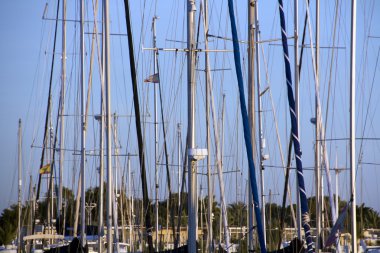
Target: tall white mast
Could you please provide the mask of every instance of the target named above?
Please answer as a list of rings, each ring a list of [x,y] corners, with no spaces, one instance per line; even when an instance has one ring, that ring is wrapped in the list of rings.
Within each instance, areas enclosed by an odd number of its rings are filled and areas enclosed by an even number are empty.
[[[51,201],[50,201],[48,209],[48,230],[50,234],[53,234],[53,222],[52,222],[54,215],[54,201],[53,197],[54,197],[53,193],[54,185],[53,175],[50,171],[49,173],[48,182],[49,196]],[[54,152],[53,141],[54,137],[53,126],[52,120],[50,120],[50,139],[49,137],[50,143],[50,167],[52,164]],[[52,110],[50,113],[50,119],[52,119]],[[52,240],[49,240],[49,243],[52,243]],[[51,171],[51,166],[50,169]]]
[[[105,39],[104,28],[104,4],[102,4],[102,52],[101,50],[102,55],[102,59],[101,72],[102,70],[101,79],[101,89],[100,96],[101,94],[100,105],[100,116],[98,120],[100,124],[100,131],[99,136],[100,134],[99,153],[99,164],[100,162],[99,171],[99,200],[98,207],[99,205],[98,214],[98,251],[103,253],[103,243],[102,239],[104,232],[104,226],[103,215],[104,209],[103,204],[104,182],[104,99],[104,85],[105,77],[104,79],[105,69],[105,57],[104,43]]]
[[[127,167],[128,177],[128,196],[130,200],[130,213],[129,218],[130,216],[129,222],[130,222],[129,226],[130,230],[129,232],[129,236],[130,252],[133,252],[133,244],[132,240],[133,236],[133,214],[132,189],[131,171],[130,160],[130,154],[128,153]]]
[[[59,219],[62,219],[62,200],[63,196],[62,192],[63,184],[64,157],[64,119],[65,97],[65,93],[66,71],[66,0],[63,0],[62,13],[62,57],[61,64],[62,62],[61,79],[61,105],[60,116],[61,114],[60,121],[60,150],[59,173],[59,181],[58,204],[58,215],[60,215]]]
[[[224,232],[224,238],[226,247],[226,251],[229,252],[230,250],[229,243],[230,245],[230,233],[228,228],[227,215],[227,210],[225,200],[223,174],[223,157],[224,135],[224,114],[225,94],[223,94],[222,108],[222,129],[221,133],[222,137],[222,142],[220,145],[219,137],[218,133],[219,133],[218,129],[217,118],[215,110],[214,101],[212,93],[212,83],[211,78],[210,71],[206,71],[207,75],[209,87],[211,107],[214,129],[214,134],[216,157],[216,161],[218,174],[220,194],[220,202],[222,213],[220,222],[222,227],[223,222]],[[222,232],[220,229],[220,239]],[[207,69],[210,69],[208,65]],[[205,155],[203,153],[202,157]],[[201,157],[197,159],[202,159]],[[206,47],[206,51],[208,50]]]
[[[195,149],[195,93],[196,89],[195,82],[195,58],[194,23],[194,18],[196,9],[195,0],[188,0],[187,11],[187,47],[189,51],[187,53],[187,70],[188,92],[188,149],[191,150]],[[196,160],[189,153],[188,164],[188,193],[189,219],[188,242],[189,252],[196,252],[197,230],[197,212],[198,208],[197,187]]]
[[[158,126],[157,97],[157,90],[156,86],[157,86],[155,82],[153,82],[154,92],[154,134],[155,142],[154,151],[155,157],[154,155],[155,163],[155,221],[156,239],[155,237],[156,243],[156,251],[158,251],[159,243],[158,231],[159,231],[158,217],[159,194],[159,190],[158,169]],[[156,48],[156,25],[155,21],[159,18],[155,15],[152,20],[153,40],[153,48]],[[156,72],[157,52],[158,51],[154,51],[154,56],[153,73],[155,76]]]
[[[321,249],[320,241],[321,231],[321,181],[320,176],[321,178],[320,169],[320,131],[319,126],[320,128],[320,108],[318,98],[316,93],[315,98],[315,189],[316,211],[316,238],[315,249],[316,253],[318,253]],[[316,27],[315,50],[315,74],[318,80],[319,78],[319,0],[316,0]],[[316,92],[319,88],[318,83],[317,82]]]
[[[103,245],[102,238],[101,240],[103,233],[103,215],[104,209],[103,204],[104,182],[104,106],[103,91],[104,87],[102,82],[101,101],[101,107],[99,120],[100,126],[100,131],[99,156],[100,163],[99,170],[99,200],[98,207],[99,205],[98,212],[98,246],[99,252],[102,252]]]
[[[336,181],[335,182],[335,207],[336,217],[340,216],[339,215],[339,184],[339,176],[340,170],[338,168],[338,161],[337,154],[336,154],[335,171],[335,177]]]
[[[81,235],[81,245],[84,247],[86,243],[85,232],[85,173],[85,163],[86,149],[85,144],[86,132],[85,119],[86,121],[85,112],[85,53],[84,30],[84,16],[85,11],[84,0],[81,0],[80,5],[80,56],[81,70],[80,75],[81,95],[81,176]]]
[[[356,220],[356,190],[355,185],[356,181],[355,174],[356,170],[356,166],[355,135],[355,95],[356,61],[356,0],[352,0],[351,19],[351,44],[350,51],[351,55],[350,74],[350,165],[351,187],[351,195],[352,200],[351,205],[351,223],[352,221],[351,230],[351,234],[352,238],[351,243],[352,248],[351,253],[357,253],[357,238],[356,227],[357,229]]]
[[[22,207],[21,209],[22,195],[22,136],[21,119],[19,119],[18,130],[18,209],[17,234],[18,232],[17,238],[18,242],[17,243],[17,252],[20,253],[22,252],[21,243],[22,242],[21,237],[21,215]]]
[[[255,43],[255,37],[254,39],[255,31],[255,4],[256,0],[248,0],[248,17],[249,21],[248,28],[248,111],[252,142],[252,147],[253,153],[252,155],[255,159],[256,155],[256,148],[255,118],[255,104],[254,102],[255,92],[254,71],[255,73],[254,65]],[[252,191],[248,190],[248,221],[249,225],[248,228],[249,233],[248,238],[248,250],[254,250],[253,239],[253,235],[254,231],[252,230],[254,217],[253,204],[253,200]],[[250,183],[248,187],[250,189]]]
[[[177,160],[178,158],[178,207],[180,207],[181,201],[181,179],[182,181],[181,172],[181,167],[182,169],[181,162],[181,124],[179,123],[177,124],[178,138],[178,156]],[[178,240],[180,239],[178,236]]]
[[[104,76],[106,91],[106,131],[107,161],[107,252],[113,252],[112,227],[112,170],[112,155],[111,148],[112,144],[111,131],[111,89],[110,66],[110,43],[109,38],[110,34],[109,27],[109,0],[103,0],[104,12],[104,31],[105,35],[104,44],[104,71],[105,69]]]
[[[210,90],[209,92],[210,86],[210,81],[208,77],[209,73],[209,55],[207,51],[208,49],[208,36],[207,34],[209,29],[208,4],[208,0],[204,0],[204,18],[205,50],[206,48],[205,57],[205,79],[206,85],[205,83],[206,89],[206,129],[207,147],[207,151],[210,155],[211,142],[210,133]],[[207,219],[208,228],[207,241],[207,247],[209,253],[213,252],[213,240],[212,217],[213,193],[211,167],[211,160],[209,155],[207,158],[207,180],[208,196]]]
[[[261,96],[262,96],[260,89],[260,71],[259,48],[259,44],[257,44],[255,48],[256,58],[257,80],[257,93],[258,115],[259,138],[260,148],[259,161],[260,167],[259,165],[261,181],[260,187],[261,185],[261,196],[262,206],[261,208],[262,222],[264,234],[264,241],[266,245],[266,215],[265,206],[266,204],[265,199],[264,176],[264,167],[263,163],[265,158],[264,157],[264,139],[262,125],[262,120],[261,116],[262,108]],[[256,39],[258,42],[260,30],[259,31],[258,9],[257,0],[255,6],[255,31]]]

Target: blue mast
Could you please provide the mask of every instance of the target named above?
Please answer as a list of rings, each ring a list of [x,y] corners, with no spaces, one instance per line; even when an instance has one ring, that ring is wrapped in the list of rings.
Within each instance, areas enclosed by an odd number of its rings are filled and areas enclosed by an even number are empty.
[[[308,252],[314,252],[313,247],[313,243],[310,231],[308,206],[305,188],[304,181],[302,165],[300,143],[298,137],[298,126],[297,124],[298,120],[295,111],[295,103],[294,96],[292,88],[292,78],[288,50],[287,38],[285,22],[283,7],[283,0],[278,0],[279,5],[279,9],[281,28],[281,34],[285,65],[286,80],[288,97],[289,108],[291,120],[291,124],[292,136],[294,147],[296,159],[296,164],[298,183],[299,191],[300,195],[302,218],[302,225],[304,229]]]
[[[240,57],[240,48],[239,48],[237,31],[234,13],[233,2],[232,0],[228,0],[229,13],[230,17],[232,34],[233,40],[234,54],[235,66],[238,84],[241,112],[243,124],[244,132],[244,136],[246,147],[248,161],[250,182],[253,195],[254,208],[256,216],[257,230],[261,252],[262,253],[266,253],[266,249],[264,235],[263,226],[261,218],[261,213],[259,205],[259,201],[257,185],[256,181],[255,168],[252,152],[251,133],[249,128],[249,124],[246,104],[245,99],[243,80]]]

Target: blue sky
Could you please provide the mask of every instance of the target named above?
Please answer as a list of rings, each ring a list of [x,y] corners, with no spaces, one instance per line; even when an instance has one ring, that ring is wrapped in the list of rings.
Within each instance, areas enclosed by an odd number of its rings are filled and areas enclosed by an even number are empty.
[[[30,2],[18,1],[2,1],[0,4],[0,30],[2,34],[0,42],[1,66],[0,74],[1,86],[0,112],[1,122],[1,141],[3,144],[0,149],[2,163],[1,168],[2,175],[0,181],[1,188],[0,193],[0,209],[4,208],[16,201],[17,187],[17,153],[17,135],[18,119],[20,118],[24,121],[27,115],[28,109],[28,105],[31,100],[32,85],[38,53],[38,49],[40,39],[41,25],[41,20],[44,3],[41,1]],[[24,165],[26,166],[28,152],[30,143],[27,139],[28,135],[24,135]],[[28,133],[25,129],[23,132]]]
[[[41,144],[41,135],[46,107],[46,97],[51,56],[53,22],[41,20],[46,1],[26,1],[16,0],[0,2],[0,80],[1,84],[0,101],[0,138],[2,142],[0,149],[1,170],[0,185],[0,210],[16,202],[17,170],[17,122],[20,117],[23,121],[23,136],[24,194],[25,200],[29,182],[26,178],[31,173],[36,181],[40,150],[29,146]],[[380,91],[375,84],[371,99],[369,91],[372,83],[380,82],[379,68],[374,70],[380,39],[368,39],[368,35],[380,36],[379,17],[380,5],[378,1],[358,1],[358,84],[357,113],[358,137],[379,137],[379,121],[376,116],[378,107],[377,98]],[[226,128],[225,159],[226,170],[240,168],[242,176],[225,175],[229,203],[240,193],[240,200],[244,195],[245,183],[235,184],[246,181],[246,169],[244,144],[242,139],[240,113],[237,109],[236,77],[233,70],[214,74],[217,112],[221,112],[222,93],[226,93]],[[335,51],[336,63],[332,65],[332,83],[336,90],[331,101],[328,122],[332,127],[327,130],[329,138],[344,138],[348,136],[348,122],[349,12],[350,6],[342,2],[336,37],[336,45],[344,48]],[[173,121],[168,124],[170,149],[176,153],[176,123],[182,123],[182,136],[184,141],[186,128],[186,71],[183,54],[160,52],[161,76],[164,84],[166,116]],[[271,85],[282,141],[282,146],[285,151],[289,126],[281,47],[271,44],[263,47],[268,70],[269,80],[265,80],[265,67],[261,73],[262,83]],[[112,72],[114,111],[121,115],[131,114],[131,92],[126,37],[116,37],[112,38]],[[152,73],[151,52],[140,50],[151,45],[151,19],[154,14],[154,1],[132,1],[133,5],[134,39],[139,70],[139,81]],[[156,14],[161,18],[157,21],[158,45],[164,47],[186,47],[183,43],[174,42],[170,40],[184,41],[186,37],[183,20],[183,11],[186,5],[180,1],[158,1]],[[313,129],[308,120],[313,116],[314,94],[310,52],[306,50],[302,75],[301,101],[301,126],[304,167],[313,166]],[[376,166],[363,165],[363,183],[358,183],[358,194],[363,193],[363,202],[380,211],[380,203],[376,197],[380,190],[377,183],[380,174]],[[260,3],[260,24],[263,39],[278,38],[280,34],[276,0]],[[264,132],[267,142],[267,151],[271,158],[267,165],[281,165],[269,97],[265,97],[262,102],[266,112],[264,116]],[[210,0],[210,34],[230,37],[229,21],[226,17],[227,1]],[[322,2],[321,7],[321,46],[331,46],[334,3]],[[120,140],[124,152],[137,153],[137,147],[130,118],[120,118]],[[321,93],[324,112],[326,108],[331,56],[331,51],[321,50]],[[334,142],[329,147],[331,167],[335,164],[335,154],[338,154],[338,167],[347,167],[346,143]],[[266,190],[281,194],[283,181],[282,172],[268,168],[265,173],[268,184]],[[125,33],[122,1],[117,1],[117,5],[111,7],[112,19],[111,31]],[[376,141],[364,142],[363,162],[380,163],[376,155],[380,150]],[[239,35],[241,40],[246,40],[246,16],[245,1],[237,1]],[[140,90],[144,113],[153,115],[152,87],[142,86]],[[213,68],[234,68],[232,54],[212,55]],[[68,65],[73,68],[76,63],[77,37],[68,34]],[[69,82],[74,90],[69,92],[68,112],[75,114],[75,101],[77,73],[74,71]],[[198,146],[205,147],[203,116],[204,111],[197,112]],[[88,186],[96,185],[96,160],[89,160],[89,175]],[[340,191],[347,200],[349,175],[346,171],[341,177]],[[293,3],[285,3],[288,31],[292,31]],[[98,128],[93,121],[88,136],[88,149],[93,148],[97,141],[93,132]],[[314,190],[312,173],[307,170],[305,174],[308,194],[313,195]],[[230,42],[212,39],[210,47],[232,49]],[[148,142],[153,139],[152,115],[146,123],[146,138]],[[55,95],[59,90],[59,71],[55,70],[53,81]],[[55,16],[55,1],[49,1],[47,17]],[[304,2],[300,0],[300,28],[303,28]],[[98,111],[95,94],[89,111],[95,115]],[[370,104],[365,135],[362,134],[369,100]],[[198,92],[199,109],[203,106],[204,93]],[[74,19],[76,7],[69,7],[68,16]],[[90,52],[89,35],[86,44],[88,65]],[[197,79],[201,90],[203,78],[198,71]],[[69,131],[76,129],[72,122],[67,125]],[[74,147],[75,141],[68,141],[67,147]],[[153,145],[148,145],[147,152],[152,153]],[[94,85],[100,83],[95,73]],[[176,155],[171,155],[172,163],[176,162]],[[66,186],[71,184],[71,179],[65,179]],[[130,136],[125,130],[131,124]],[[165,187],[161,187],[162,199],[165,193]],[[76,34],[72,23],[69,30]],[[359,170],[357,182],[362,181]],[[152,168],[152,161],[148,160],[148,167]],[[199,182],[205,184],[205,179],[201,178]],[[60,54],[55,61],[59,64]],[[136,167],[138,161],[131,161]],[[245,52],[245,44],[240,51]],[[165,174],[162,167],[160,173]],[[91,25],[86,30],[93,29]]]

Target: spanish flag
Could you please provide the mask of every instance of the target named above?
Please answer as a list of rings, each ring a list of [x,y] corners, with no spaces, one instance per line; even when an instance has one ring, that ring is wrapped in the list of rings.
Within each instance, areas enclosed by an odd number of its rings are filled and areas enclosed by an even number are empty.
[[[46,164],[46,165],[40,168],[39,173],[40,174],[46,174],[50,173],[51,169],[51,165],[50,164]]]

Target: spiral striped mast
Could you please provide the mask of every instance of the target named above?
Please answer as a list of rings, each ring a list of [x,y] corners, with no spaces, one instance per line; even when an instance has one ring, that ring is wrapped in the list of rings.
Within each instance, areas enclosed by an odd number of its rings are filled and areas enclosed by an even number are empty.
[[[286,79],[288,98],[289,108],[291,120],[291,125],[292,135],[295,153],[296,159],[296,167],[297,171],[298,185],[300,196],[301,203],[302,221],[302,225],[304,229],[308,252],[314,252],[313,247],[313,243],[310,231],[310,227],[309,223],[310,219],[308,209],[307,199],[306,194],[303,174],[300,143],[298,137],[298,128],[297,121],[298,121],[295,110],[295,101],[292,86],[292,78],[289,58],[287,38],[284,13],[282,0],[278,0],[279,5],[279,9],[281,28],[281,34],[285,65],[285,69]]]

